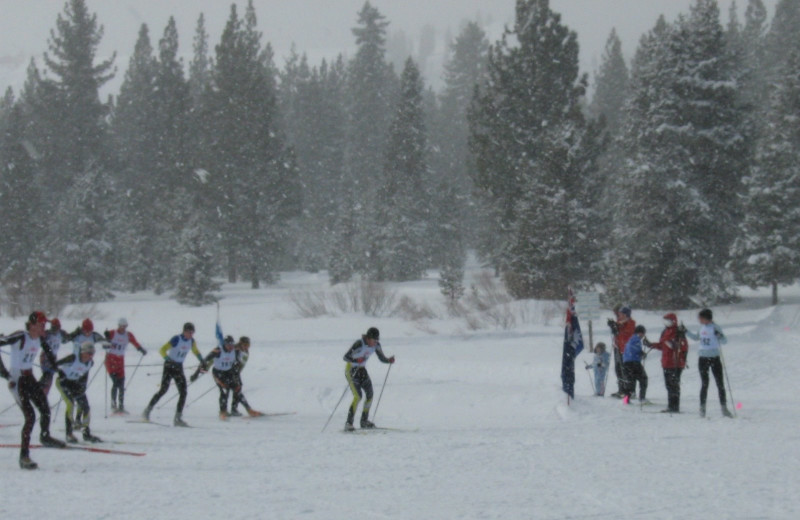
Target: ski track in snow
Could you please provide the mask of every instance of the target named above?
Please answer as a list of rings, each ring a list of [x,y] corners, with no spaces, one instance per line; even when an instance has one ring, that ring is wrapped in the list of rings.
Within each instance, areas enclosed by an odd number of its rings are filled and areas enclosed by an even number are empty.
[[[559,323],[525,325],[516,330],[463,333],[463,325],[445,320],[434,323],[440,334],[431,337],[413,325],[393,319],[371,319],[350,315],[306,320],[296,318],[284,297],[287,287],[316,284],[317,275],[286,275],[280,286],[253,293],[228,285],[222,305],[223,332],[253,337],[252,357],[243,374],[246,397],[257,410],[298,414],[254,420],[218,421],[216,389],[186,408],[184,418],[195,428],[187,429],[128,423],[125,417],[104,417],[104,381],[99,376],[89,389],[93,433],[111,442],[99,447],[146,452],[145,458],[48,449],[31,451],[41,470],[27,473],[17,469],[17,449],[0,450],[0,473],[4,474],[0,519],[53,514],[87,519],[202,518],[248,519],[433,518],[517,519],[668,518],[797,518],[800,513],[800,414],[795,389],[799,330],[795,330],[800,305],[752,309],[745,303],[718,310],[718,320],[731,338],[725,354],[735,399],[744,404],[736,420],[722,419],[713,382],[709,392],[709,419],[697,416],[699,385],[695,344],[682,380],[682,415],[656,414],[667,402],[658,355],[646,359],[651,407],[624,406],[617,399],[592,397],[581,354],[576,363],[576,401],[568,408],[560,388],[561,330]],[[342,432],[349,393],[325,433],[319,433],[345,386],[341,356],[360,332],[373,323],[382,328],[384,351],[398,355],[376,417],[377,425],[420,430],[351,436]],[[183,309],[167,298],[139,294],[99,304],[98,330],[125,314],[132,330],[150,351],[144,362],[157,362],[157,349],[190,318],[197,325],[200,349],[205,355],[213,344],[215,308]],[[126,405],[135,420],[158,386],[160,369],[140,369],[127,393]],[[634,313],[656,338],[662,313]],[[387,368],[374,359],[368,364],[377,396]],[[189,403],[214,384],[206,374],[189,388]],[[171,424],[175,400],[151,414],[154,421]],[[19,427],[0,428],[0,443],[19,443]],[[431,298],[436,280],[410,288],[411,294]],[[21,412],[15,407],[0,416],[0,424],[22,423]],[[63,403],[50,428],[63,439]],[[12,331],[21,321],[2,316],[0,330]],[[595,341],[608,341],[608,332],[597,324]],[[0,410],[13,403],[9,392],[1,392]],[[679,317],[694,327],[693,312],[682,312]],[[130,349],[127,364],[135,365],[138,354]],[[61,319],[69,331],[80,320]],[[51,390],[50,403],[56,403],[57,391]],[[616,389],[612,373],[608,393]]]

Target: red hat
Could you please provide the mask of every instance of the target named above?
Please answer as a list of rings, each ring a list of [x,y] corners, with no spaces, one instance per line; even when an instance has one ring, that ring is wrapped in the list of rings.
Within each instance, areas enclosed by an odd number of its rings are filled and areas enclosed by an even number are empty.
[[[83,331],[88,332],[93,332],[94,328],[93,323],[90,318],[86,318],[82,323],[82,327]]]
[[[40,311],[35,311],[30,314],[28,321],[31,324],[45,323],[50,320],[48,320],[44,312]]]
[[[61,327],[61,323],[59,319],[58,318],[54,318],[50,321],[51,323],[51,327],[54,329],[60,329]]]
[[[663,316],[663,320],[667,320],[672,322],[672,323],[677,325],[678,321],[676,314],[672,313],[668,313]]]

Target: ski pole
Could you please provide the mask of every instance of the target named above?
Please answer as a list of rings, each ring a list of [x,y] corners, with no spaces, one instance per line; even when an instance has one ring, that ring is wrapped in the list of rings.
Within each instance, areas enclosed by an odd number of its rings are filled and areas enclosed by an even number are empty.
[[[144,355],[141,355],[137,364],[132,374],[124,388],[126,392],[133,379],[138,369],[141,364]]]
[[[726,365],[723,357],[722,348],[720,348],[720,360],[722,364],[725,377],[728,388],[728,390],[731,400],[731,406],[733,410],[733,416],[735,417],[737,416],[736,409],[736,404],[732,392],[732,387],[731,387]]]
[[[377,413],[378,409],[381,399],[384,390],[393,364],[390,364],[385,377],[378,400],[375,407],[375,411],[373,413],[373,419],[374,419]]]
[[[16,403],[12,403],[11,405],[1,411],[0,410],[0,415],[4,414],[6,412],[15,406],[16,406]]]
[[[597,389],[595,389],[591,374],[589,372],[590,364],[584,361],[584,362],[586,366],[586,371],[587,375],[590,379],[590,384],[594,394],[597,395],[598,393]]]
[[[88,391],[88,389],[96,377],[103,368],[104,363],[100,365],[99,364],[98,368],[95,373],[89,381],[86,387]]]
[[[187,409],[189,406],[197,401],[213,390],[218,386],[216,384],[204,392],[199,396],[193,400],[189,402],[186,406]]]
[[[348,383],[343,391],[341,396],[329,417],[323,428],[321,432],[322,433],[325,431],[333,417],[336,411],[344,398],[347,391],[349,387]]]
[[[107,372],[104,378],[104,418],[107,419],[108,417],[108,380],[109,378]]]

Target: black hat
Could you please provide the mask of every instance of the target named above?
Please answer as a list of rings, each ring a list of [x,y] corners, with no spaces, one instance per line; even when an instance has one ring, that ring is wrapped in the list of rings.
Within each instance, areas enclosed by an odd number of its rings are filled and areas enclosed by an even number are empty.
[[[188,331],[195,332],[195,328],[194,324],[190,322],[186,322],[183,326],[183,331]]]
[[[713,321],[713,313],[710,309],[706,308],[703,308],[699,313],[699,317],[711,321]]]
[[[640,333],[645,334],[646,332],[646,328],[642,325],[637,325],[634,331],[635,334],[639,334]]]
[[[241,336],[239,339],[239,343],[241,344],[250,345],[250,338],[246,336]]]
[[[235,344],[235,340],[234,340],[233,336],[227,335],[229,336],[225,336],[224,340],[224,344],[227,345],[231,345]]]
[[[375,327],[370,327],[366,333],[366,337],[370,339],[379,340],[380,336],[380,334],[379,330]]]

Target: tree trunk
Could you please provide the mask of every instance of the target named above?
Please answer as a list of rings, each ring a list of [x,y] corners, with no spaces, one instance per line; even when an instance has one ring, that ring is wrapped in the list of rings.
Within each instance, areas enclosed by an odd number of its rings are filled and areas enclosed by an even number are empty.
[[[235,283],[237,280],[237,273],[235,264],[232,255],[229,255],[228,262],[228,283]]]
[[[772,305],[775,306],[778,304],[778,283],[773,281],[772,286]]]

